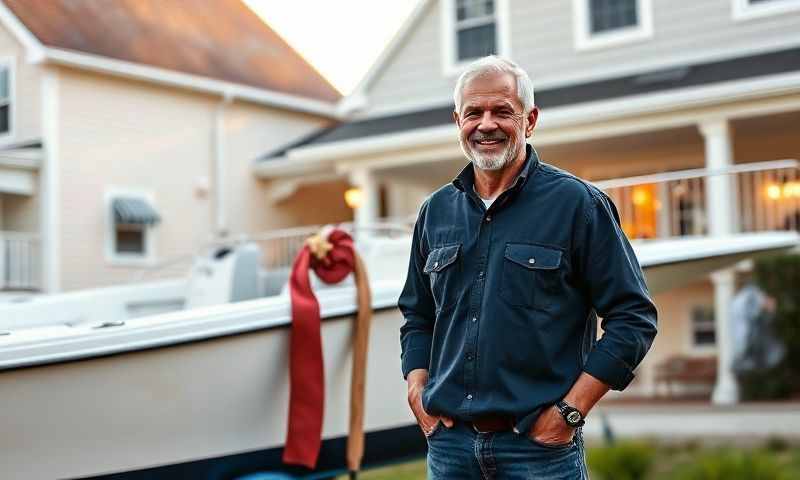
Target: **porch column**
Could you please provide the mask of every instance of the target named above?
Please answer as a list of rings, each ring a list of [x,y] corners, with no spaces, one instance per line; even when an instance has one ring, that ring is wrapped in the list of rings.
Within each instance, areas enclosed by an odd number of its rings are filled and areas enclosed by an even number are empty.
[[[361,227],[371,224],[377,221],[378,217],[380,199],[378,182],[373,171],[366,168],[360,168],[350,172],[349,180],[353,186],[360,189],[362,195],[361,204],[354,211],[354,221],[357,230]]]
[[[711,277],[714,289],[715,332],[717,352],[717,377],[711,401],[716,404],[733,404],[738,402],[738,385],[731,369],[733,347],[730,327],[730,307],[735,291],[735,273],[733,268],[712,273]],[[706,179],[706,215],[708,223],[708,234],[713,237],[731,234],[737,232],[737,198],[733,177],[729,175],[716,175]],[[706,169],[717,170],[726,168],[733,164],[731,133],[727,119],[716,119],[699,124],[700,131],[705,140],[705,151]]]
[[[738,230],[737,223],[737,197],[735,187],[735,178],[730,175],[715,175],[706,179],[706,213],[708,225],[708,234],[712,236],[725,235],[734,233]],[[700,124],[700,131],[705,141],[705,167],[710,170],[718,170],[727,168],[733,165],[732,143],[730,127],[727,119],[717,119]]]

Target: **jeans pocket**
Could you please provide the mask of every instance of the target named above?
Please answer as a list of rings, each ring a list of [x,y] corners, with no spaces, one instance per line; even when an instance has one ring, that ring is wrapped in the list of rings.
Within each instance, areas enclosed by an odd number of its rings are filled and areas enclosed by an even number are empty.
[[[522,436],[524,436],[529,443],[537,447],[546,449],[551,450],[563,450],[571,448],[575,443],[575,436],[568,442],[564,443],[560,443],[554,444],[544,443],[535,439],[530,434],[526,434]]]
[[[426,435],[426,438],[429,440],[436,436],[443,427],[444,429],[443,422],[439,419],[433,429],[429,435]]]

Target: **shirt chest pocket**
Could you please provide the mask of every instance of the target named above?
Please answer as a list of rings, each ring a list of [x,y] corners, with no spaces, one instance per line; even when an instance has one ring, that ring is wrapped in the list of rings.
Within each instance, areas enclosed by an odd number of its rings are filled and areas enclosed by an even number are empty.
[[[562,251],[556,248],[527,244],[507,243],[504,254],[502,282],[500,294],[505,301],[512,305],[532,308],[545,309],[549,307],[559,290],[562,259]]]
[[[460,264],[458,260],[461,244],[452,244],[433,249],[428,256],[423,271],[425,274],[429,275],[432,294],[437,312],[449,307],[452,305],[457,297],[460,274]]]

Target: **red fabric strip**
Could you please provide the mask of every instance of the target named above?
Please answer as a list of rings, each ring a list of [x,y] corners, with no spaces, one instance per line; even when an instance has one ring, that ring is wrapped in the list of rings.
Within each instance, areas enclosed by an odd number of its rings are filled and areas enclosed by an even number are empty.
[[[314,469],[320,451],[324,408],[324,371],[319,304],[311,288],[309,273],[310,267],[324,283],[333,284],[342,281],[355,267],[355,258],[352,238],[346,232],[336,229],[329,234],[328,240],[334,247],[322,261],[314,256],[307,245],[300,251],[294,262],[289,282],[291,302],[292,322],[290,337],[290,397],[288,429],[283,458],[284,463],[301,465]]]

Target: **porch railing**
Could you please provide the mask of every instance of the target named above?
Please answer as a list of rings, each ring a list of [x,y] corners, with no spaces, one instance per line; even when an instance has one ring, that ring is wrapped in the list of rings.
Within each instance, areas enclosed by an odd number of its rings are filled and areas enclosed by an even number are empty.
[[[40,240],[38,235],[18,232],[0,231],[0,290],[39,290],[41,286],[40,278],[41,264]]]
[[[730,180],[736,208],[736,218],[732,219],[738,232],[752,232],[774,230],[800,230],[800,163],[796,160],[777,160],[734,165],[722,170],[694,169],[595,182],[596,186],[604,191],[611,197],[618,209],[625,232],[631,238],[663,238],[675,236],[707,234],[709,217],[720,212],[708,211],[706,199],[708,178],[722,175]]]

